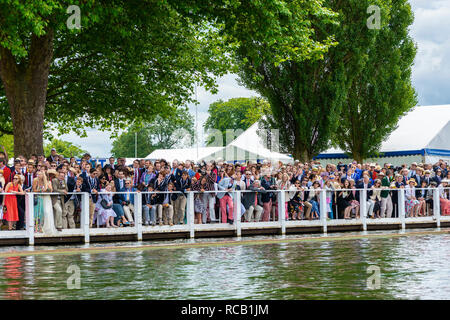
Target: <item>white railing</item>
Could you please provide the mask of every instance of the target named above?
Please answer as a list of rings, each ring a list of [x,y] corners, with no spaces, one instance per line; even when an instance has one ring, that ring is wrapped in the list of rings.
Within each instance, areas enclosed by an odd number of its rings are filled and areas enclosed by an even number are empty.
[[[190,237],[194,238],[197,226],[194,222],[194,196],[201,193],[206,194],[229,193],[233,198],[233,224],[226,227],[235,231],[236,236],[241,236],[243,224],[241,220],[243,213],[241,209],[241,198],[244,193],[276,193],[278,218],[274,217],[273,222],[277,222],[282,234],[286,234],[286,192],[294,193],[298,190],[262,190],[256,191],[250,190],[216,191],[189,191],[184,193],[187,197],[185,214],[187,224],[177,226],[177,231],[188,232]],[[374,222],[367,220],[368,206],[367,191],[374,190],[380,190],[397,192],[397,208],[398,216],[393,218],[404,231],[406,222],[405,197],[405,189],[382,188],[378,189],[338,189],[334,191],[319,188],[304,190],[319,192],[319,205],[320,215],[319,224],[323,232],[327,233],[328,226],[331,222],[328,215],[327,193],[344,191],[359,191],[360,221],[363,231],[367,230],[367,225]],[[81,195],[80,231],[85,243],[89,243],[93,232],[90,226],[89,204],[91,195],[87,193],[79,193],[73,192],[65,194],[55,193],[41,193],[25,192],[26,234],[30,245],[34,245],[35,240],[34,197],[47,195],[52,196]],[[105,194],[129,194],[134,196],[134,213],[135,227],[129,231],[135,232],[138,240],[142,240],[144,231],[151,234],[154,227],[143,228],[143,203],[142,198],[144,194],[183,194],[179,191],[146,191],[140,192],[98,192],[98,195]],[[436,222],[436,226],[440,228],[441,222],[440,197],[438,188],[423,188],[432,191],[433,197],[433,215],[429,216]],[[302,226],[312,225],[304,221],[289,222],[289,226]],[[264,220],[253,223],[255,227],[268,225]],[[17,195],[12,193],[0,193],[0,198],[9,195]],[[116,229],[108,229],[108,234],[116,234]],[[332,220],[339,220],[337,209]],[[225,224],[220,213],[219,223]],[[380,222],[387,218],[379,218]],[[420,187],[415,190],[422,190]]]

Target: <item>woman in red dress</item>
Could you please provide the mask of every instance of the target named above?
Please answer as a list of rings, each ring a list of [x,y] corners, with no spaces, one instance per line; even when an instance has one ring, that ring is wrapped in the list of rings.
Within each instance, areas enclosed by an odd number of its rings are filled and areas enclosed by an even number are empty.
[[[4,197],[4,201],[3,205],[6,206],[7,211],[4,214],[4,219],[8,222],[8,226],[9,230],[13,230],[13,223],[19,220],[18,214],[17,203],[17,199],[15,194],[19,194],[23,195],[24,193],[22,188],[20,184],[19,185],[20,179],[20,175],[15,175],[12,182],[8,183],[5,189],[5,193],[12,193],[15,195],[7,195]]]

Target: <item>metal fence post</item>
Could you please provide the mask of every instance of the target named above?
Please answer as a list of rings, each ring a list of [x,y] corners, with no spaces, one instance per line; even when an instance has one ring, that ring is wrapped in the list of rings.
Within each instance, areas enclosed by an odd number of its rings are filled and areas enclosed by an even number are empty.
[[[85,192],[83,193],[82,194],[82,202],[81,207],[80,226],[83,231],[84,235],[84,240],[85,244],[90,242],[89,227],[90,220],[89,209],[90,194],[86,192]]]
[[[285,193],[284,191],[280,191],[278,195],[278,210],[279,218],[281,229],[281,234],[284,235],[285,235],[286,231],[286,221],[285,217],[286,213],[285,202]]]
[[[366,190],[363,189],[359,191],[360,193],[360,217],[362,221],[363,227],[363,231],[367,231],[367,217],[366,213],[367,209],[367,194]]]
[[[327,219],[328,215],[327,208],[328,210],[326,199],[326,190],[324,189],[322,189],[320,193],[320,216],[322,223],[323,229],[323,233],[327,233]]]
[[[134,207],[135,213],[135,224],[137,231],[137,239],[138,241],[142,241],[142,193],[140,192],[136,192],[138,193],[134,194],[138,196],[135,199]]]
[[[193,191],[189,191],[187,194],[187,223],[189,227],[190,234],[190,238],[194,238],[195,234],[194,227],[194,193]]]
[[[26,206],[25,208],[26,212],[26,227],[28,239],[28,244],[31,246],[35,245],[34,244],[34,193],[27,193],[25,196],[25,200]]]
[[[440,215],[441,217],[440,210],[440,205],[439,190],[436,188],[434,188],[433,193],[433,213],[436,220],[437,227],[439,228],[440,226]]]
[[[402,231],[403,230],[405,230],[405,190],[402,188],[400,188],[398,192],[399,192],[398,197],[398,211],[401,222]]]
[[[233,203],[234,211],[234,222],[236,230],[236,235],[237,237],[241,237],[241,191],[234,191]]]

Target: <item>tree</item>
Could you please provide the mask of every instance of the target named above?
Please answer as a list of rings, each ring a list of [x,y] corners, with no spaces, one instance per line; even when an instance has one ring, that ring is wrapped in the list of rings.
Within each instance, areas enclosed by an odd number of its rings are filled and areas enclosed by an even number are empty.
[[[134,124],[125,132],[120,135],[117,139],[113,141],[113,146],[111,153],[116,157],[135,157],[135,138],[137,135],[137,157],[144,158],[153,151],[157,149],[168,149],[178,147],[190,146],[193,142],[194,128],[194,123],[193,118],[186,109],[182,112],[177,114],[170,114],[165,117],[158,116],[150,123],[146,123],[140,126]]]
[[[205,130],[215,129],[222,132],[223,142],[226,141],[226,130],[229,129],[235,130],[240,129],[244,131],[260,119],[264,115],[270,113],[270,106],[267,101],[259,97],[253,97],[251,98],[232,98],[225,102],[221,100],[216,101],[209,106],[208,111],[209,115],[204,125]],[[206,144],[211,145],[214,141],[213,135],[209,135]]]
[[[290,153],[297,159],[304,161],[310,160],[319,153],[327,149],[336,132],[338,138],[342,124],[341,112],[354,83],[362,73],[366,73],[366,66],[368,58],[368,49],[377,44],[378,30],[373,30],[368,28],[367,24],[369,16],[366,9],[375,4],[379,8],[382,16],[389,16],[391,0],[354,0],[342,1],[328,0],[323,3],[330,11],[338,13],[337,23],[332,23],[319,17],[311,21],[315,40],[319,42],[334,41],[322,57],[304,60],[290,61],[274,64],[266,60],[261,65],[247,59],[244,54],[240,58],[243,65],[240,74],[243,83],[259,92],[263,96],[267,98],[272,108],[273,116],[268,118],[265,124],[267,127],[279,129],[281,150]]]
[[[67,158],[72,157],[76,157],[81,158],[87,151],[84,150],[79,146],[67,141],[56,139],[52,139],[52,141],[44,145],[44,152],[45,156],[49,156],[52,148],[55,148],[58,154],[63,156]]]
[[[0,151],[4,151],[3,148],[6,150],[8,157],[8,159],[10,159],[14,158],[14,137],[11,135],[2,135],[0,132]]]
[[[375,40],[365,50],[367,57],[361,69],[347,72],[354,72],[358,75],[353,81],[348,94],[339,120],[340,126],[336,133],[334,140],[337,145],[360,163],[366,158],[375,156],[378,152],[382,143],[396,127],[399,118],[416,105],[417,101],[415,91],[411,83],[411,68],[413,64],[416,52],[414,42],[408,34],[408,28],[413,22],[413,14],[407,0],[399,0],[390,2],[389,14],[383,16],[385,20],[381,29],[375,32]]]
[[[328,66],[332,61],[329,53],[335,45],[334,36],[340,26],[335,21],[335,16],[328,11],[314,11],[313,7],[311,27],[308,33],[320,49],[300,58],[283,61],[276,63],[265,57],[261,60],[247,56],[247,52],[243,51],[237,58],[240,62],[240,81],[249,88],[255,90],[268,100],[272,110],[272,114],[266,118],[263,125],[265,129],[279,129],[280,151],[290,153],[297,159],[304,161],[310,160],[314,155],[327,147],[330,136],[335,130],[345,88],[344,83],[345,73],[343,68],[335,68]],[[338,51],[336,61],[343,59],[343,53]]]
[[[2,84],[0,88],[0,110],[3,133],[11,133],[11,122],[14,134],[15,152],[27,156],[33,153],[42,154],[44,130],[56,126],[60,134],[72,130],[83,136],[85,127],[98,127],[103,130],[121,128],[133,121],[150,121],[163,112],[176,112],[179,106],[192,100],[194,84],[199,84],[214,92],[216,88],[214,77],[222,75],[229,67],[228,58],[219,51],[217,43],[217,31],[206,21],[195,22],[179,14],[167,0],[87,0],[83,1],[35,0],[25,2],[8,0],[0,2],[0,76]],[[66,11],[69,5],[78,5],[81,13],[81,29],[69,29],[71,16]]]
[[[72,130],[82,135],[86,127],[97,127],[101,129],[124,128],[131,122],[148,122],[164,112],[176,112],[176,108],[192,100],[194,83],[214,92],[216,88],[215,77],[237,69],[231,59],[236,56],[248,57],[252,62],[265,60],[275,63],[288,60],[306,59],[321,55],[329,46],[329,41],[317,42],[312,39],[311,17],[330,21],[334,15],[321,5],[321,1],[299,0],[290,1],[254,0],[243,2],[239,0],[202,1],[198,0],[86,0],[82,1],[32,0],[25,3],[13,0],[4,0],[0,5],[0,77],[4,87],[0,97],[6,97],[8,104],[0,104],[0,114],[8,113],[13,126],[16,154],[42,153],[44,129],[56,126],[61,134]],[[78,5],[81,12],[81,30],[67,28],[66,21],[69,16],[65,10],[72,4]]]

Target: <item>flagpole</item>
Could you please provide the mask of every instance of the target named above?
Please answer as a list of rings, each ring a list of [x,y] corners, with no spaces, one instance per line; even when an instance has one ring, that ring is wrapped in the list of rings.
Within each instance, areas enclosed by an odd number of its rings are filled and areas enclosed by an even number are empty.
[[[198,111],[197,94],[197,83],[195,83],[195,98],[196,102],[195,106],[196,112],[196,161],[198,161],[199,154],[198,149],[198,134],[199,136],[198,129]]]

